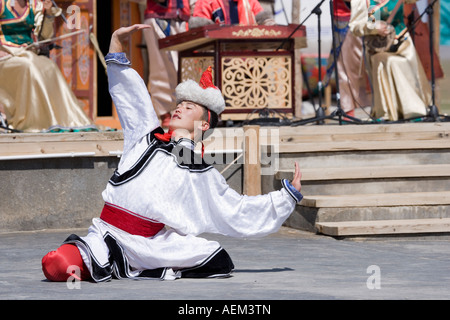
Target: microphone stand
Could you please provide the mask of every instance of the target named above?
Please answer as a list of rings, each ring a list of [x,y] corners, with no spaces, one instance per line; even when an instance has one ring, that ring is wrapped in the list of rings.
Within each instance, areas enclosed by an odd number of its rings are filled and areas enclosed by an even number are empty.
[[[430,4],[429,4],[425,11],[427,12],[429,19],[429,27],[430,31],[429,40],[430,60],[431,74],[431,81],[432,99],[432,103],[429,107],[429,111],[428,116],[432,117],[436,121],[440,121],[439,117],[439,113],[435,103],[435,82],[434,59],[434,38],[433,40],[434,34],[433,11],[433,6],[437,0],[435,0]]]
[[[316,118],[321,119],[317,121],[317,124],[324,124],[324,120],[322,119],[325,115],[324,108],[323,110],[322,103],[322,94],[323,90],[322,75],[322,66],[321,61],[322,63],[321,54],[321,22],[320,18],[322,11],[320,8],[320,6],[316,6],[313,10],[312,12],[317,15],[318,23],[318,108],[314,111],[316,111]]]
[[[283,47],[286,42],[292,38],[292,37],[297,31],[300,27],[304,25],[304,24],[314,12],[317,9],[315,8],[320,8],[320,7],[325,0],[321,0],[321,2],[317,5],[316,6],[302,22],[295,28],[287,38],[283,39],[283,40],[280,45],[276,50],[277,51],[278,51]]]
[[[4,120],[2,115],[0,115],[0,129],[1,129],[11,132],[17,133],[21,133],[23,131],[19,130],[10,128],[9,127],[6,121]]]
[[[324,1],[322,0],[311,12],[309,16],[314,13],[318,15],[319,43],[318,49],[319,51],[319,80],[318,84],[319,94],[319,106],[316,111],[316,117],[292,122],[291,126],[295,126],[307,124],[312,122],[316,122],[318,124],[323,124],[325,119],[337,120],[335,118],[336,116],[341,126],[345,116],[347,122],[359,123],[363,123],[361,120],[348,115],[343,111],[341,106],[340,99],[339,83],[337,61],[338,58],[336,50],[336,41],[334,33],[335,23],[333,2],[334,1],[330,0],[330,9],[332,28],[332,45],[335,67],[336,95],[336,100],[337,106],[336,110],[332,112],[329,116],[326,116],[322,107],[321,102],[321,96],[322,84],[321,73],[320,30],[320,17],[321,11],[320,7]]]
[[[316,109],[312,94],[309,88],[306,77],[303,73],[304,82],[305,80],[308,89],[308,93],[311,95],[311,99],[315,110],[316,117],[310,122],[317,121],[317,124],[323,124],[325,115],[322,105],[322,90],[321,67],[321,47],[320,16],[322,12],[320,8],[325,0],[321,0],[315,7],[308,15],[291,33],[288,37],[284,39],[280,45],[275,51],[279,51],[284,45],[295,33],[309,18],[312,14],[316,14],[318,17],[318,58],[319,66],[318,85],[319,101],[319,105],[317,109]],[[295,122],[291,124],[298,123]]]

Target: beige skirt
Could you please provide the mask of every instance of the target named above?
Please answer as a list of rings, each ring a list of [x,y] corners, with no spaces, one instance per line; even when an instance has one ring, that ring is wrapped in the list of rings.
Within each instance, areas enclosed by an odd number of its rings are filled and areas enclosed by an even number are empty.
[[[3,107],[9,125],[15,129],[27,132],[38,132],[47,129],[52,126],[58,125],[64,127],[76,128],[90,125],[93,123],[84,112],[80,106],[77,99],[55,63],[51,60],[44,56],[39,56],[32,52],[21,49],[9,49],[13,54],[0,59],[0,103]]]
[[[396,53],[392,53],[384,52],[371,55],[367,53],[368,61],[368,67],[373,89],[373,96],[374,100],[372,114],[376,118],[382,118],[395,121],[399,119],[408,119],[427,115],[428,106],[431,104],[431,87],[426,77],[425,72],[416,52],[414,45],[408,34],[407,40],[401,45]]]

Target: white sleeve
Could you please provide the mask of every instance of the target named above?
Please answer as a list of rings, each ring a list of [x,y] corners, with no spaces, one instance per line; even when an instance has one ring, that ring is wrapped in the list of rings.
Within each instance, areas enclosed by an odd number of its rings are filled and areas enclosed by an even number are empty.
[[[235,237],[261,237],[276,232],[293,211],[297,202],[284,186],[281,190],[268,193],[264,195],[252,196],[240,195],[228,185],[224,178],[222,181],[210,187],[211,191],[209,205],[213,229],[222,234]]]
[[[124,153],[140,139],[147,134],[159,126],[159,121],[154,109],[149,93],[145,84],[140,76],[130,65],[124,54],[121,56],[109,54],[104,58],[107,62],[107,69],[109,85],[109,91],[118,113],[119,118],[124,134]]]

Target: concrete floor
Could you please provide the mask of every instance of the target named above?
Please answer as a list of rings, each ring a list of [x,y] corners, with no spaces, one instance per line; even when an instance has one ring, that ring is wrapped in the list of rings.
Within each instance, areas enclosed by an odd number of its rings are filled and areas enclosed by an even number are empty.
[[[49,251],[56,249],[69,234],[75,233],[81,236],[87,234],[85,229],[6,233],[0,234],[0,300],[141,300],[283,300],[412,299],[450,299],[450,239],[446,236],[440,237],[386,238],[341,240],[283,227],[277,234],[258,239],[237,239],[207,234],[205,238],[217,240],[229,253],[235,263],[235,270],[232,277],[224,279],[181,279],[173,281],[143,280],[114,280],[104,283],[80,282],[78,288],[70,289],[66,283],[53,283],[46,280],[41,270],[41,258]]]

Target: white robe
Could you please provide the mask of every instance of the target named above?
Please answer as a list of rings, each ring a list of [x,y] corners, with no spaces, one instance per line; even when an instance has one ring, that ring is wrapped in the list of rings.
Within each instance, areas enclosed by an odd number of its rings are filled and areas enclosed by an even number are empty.
[[[124,151],[117,170],[102,193],[105,202],[125,209],[140,216],[163,223],[166,227],[151,238],[130,234],[113,226],[98,218],[94,219],[86,237],[71,235],[65,243],[76,243],[95,282],[111,279],[112,272],[117,278],[146,278],[175,279],[181,277],[185,270],[203,265],[223,250],[218,242],[197,237],[202,233],[215,233],[235,237],[264,236],[277,231],[294,209],[297,200],[285,185],[282,189],[265,195],[253,196],[240,195],[228,186],[223,176],[213,167],[194,157],[192,141],[185,139],[165,143],[153,137],[152,131],[161,129],[145,84],[136,71],[127,65],[110,59],[107,67],[110,92],[118,112],[124,135]]]

